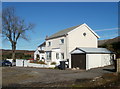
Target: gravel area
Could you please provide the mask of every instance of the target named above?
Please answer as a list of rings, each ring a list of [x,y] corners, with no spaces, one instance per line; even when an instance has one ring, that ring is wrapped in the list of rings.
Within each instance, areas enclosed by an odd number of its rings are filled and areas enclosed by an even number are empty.
[[[106,66],[108,67],[98,68],[92,69],[87,71],[83,70],[74,70],[68,69],[64,70],[54,69],[45,69],[35,68],[15,67],[2,67],[2,85],[5,86],[11,86],[26,85],[33,86],[30,84],[34,84],[35,87],[35,84],[40,86],[41,85],[45,85],[53,83],[58,83],[56,82],[61,83],[59,82],[64,83],[64,82],[68,83],[66,82],[72,83],[76,81],[76,80],[85,79],[92,79],[96,77],[99,77],[106,73],[112,73],[114,68],[113,66]]]

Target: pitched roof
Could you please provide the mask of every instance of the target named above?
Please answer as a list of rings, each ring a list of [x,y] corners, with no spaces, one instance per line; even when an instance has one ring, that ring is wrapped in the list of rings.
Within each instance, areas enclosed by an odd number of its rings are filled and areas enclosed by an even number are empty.
[[[46,44],[46,42],[44,42],[37,47],[44,47]]]
[[[67,33],[80,26],[81,25],[76,25],[78,26],[74,26],[60,31],[46,38],[46,40],[54,38],[63,36],[67,34]]]
[[[85,25],[97,38],[100,38],[88,25],[84,23],[84,24],[79,25],[68,28],[60,31],[46,38],[46,40],[47,40],[55,38],[64,36],[69,32],[82,25]]]
[[[114,52],[107,50],[109,49],[103,48],[87,48],[79,47],[81,48],[77,48],[71,52],[72,54],[77,53],[105,53],[110,54],[108,53],[112,53]]]

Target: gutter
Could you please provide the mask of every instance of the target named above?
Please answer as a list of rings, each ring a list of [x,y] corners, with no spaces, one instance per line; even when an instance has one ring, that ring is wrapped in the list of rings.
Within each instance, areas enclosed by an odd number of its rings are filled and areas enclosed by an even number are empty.
[[[66,34],[58,36],[57,36],[49,38],[49,37],[44,40],[48,40],[61,37],[66,36]]]

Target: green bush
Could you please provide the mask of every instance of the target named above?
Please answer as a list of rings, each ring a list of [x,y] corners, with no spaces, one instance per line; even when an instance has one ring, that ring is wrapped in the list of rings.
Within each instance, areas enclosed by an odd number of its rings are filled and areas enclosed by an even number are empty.
[[[113,42],[115,43],[108,44],[104,44],[98,47],[108,48],[106,49],[109,49],[111,51],[115,52],[116,53],[116,57],[119,58],[120,58],[120,42]]]
[[[45,62],[40,60],[40,61],[35,60],[31,60],[30,63],[42,64],[46,64],[45,65],[47,64]]]
[[[56,65],[56,62],[52,62],[51,65]]]

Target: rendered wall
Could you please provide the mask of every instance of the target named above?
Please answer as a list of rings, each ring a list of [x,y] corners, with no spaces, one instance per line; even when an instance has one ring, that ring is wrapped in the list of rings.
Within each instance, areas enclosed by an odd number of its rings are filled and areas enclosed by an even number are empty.
[[[86,60],[86,70],[89,69],[99,67],[101,67],[101,54],[87,54],[86,57],[87,55]]]
[[[54,51],[52,53],[52,60],[50,61],[56,61],[56,53],[60,53],[64,53],[64,59],[66,59],[66,53],[67,47],[66,49],[67,43],[66,45],[67,41],[66,43],[66,37],[61,37],[57,38],[48,40],[46,40],[46,44],[45,51]],[[60,42],[61,39],[64,39],[64,43],[62,45]],[[60,51],[58,52],[57,51],[55,52],[54,50],[56,49],[60,49]],[[51,42],[51,46],[48,46],[48,42]]]
[[[113,63],[112,60],[111,54],[87,54],[86,57],[86,70],[93,68],[102,67],[110,65]]]
[[[98,40],[96,36],[85,26],[87,25],[83,25],[75,29],[68,33],[68,48],[69,52],[70,52],[76,48],[77,47],[88,47],[97,48],[98,44]],[[86,33],[86,35],[85,36],[82,34]]]

